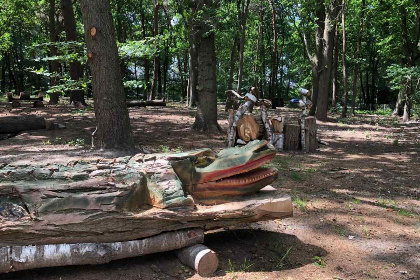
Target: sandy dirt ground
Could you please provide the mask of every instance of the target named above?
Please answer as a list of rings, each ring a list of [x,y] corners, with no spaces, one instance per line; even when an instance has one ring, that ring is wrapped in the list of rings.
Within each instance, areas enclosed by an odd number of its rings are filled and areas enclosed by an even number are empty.
[[[344,120],[334,116],[327,122],[319,122],[319,137],[329,145],[321,145],[316,153],[283,152],[278,154],[272,164],[280,170],[280,176],[273,186],[293,196],[295,217],[259,223],[207,233],[204,244],[217,252],[221,264],[213,279],[420,279],[420,122],[403,124],[390,117],[365,115]],[[103,152],[90,149],[90,135],[94,128],[94,113],[91,109],[80,110],[64,105],[35,109],[28,107],[10,109],[4,104],[0,104],[0,116],[27,114],[41,115],[66,125],[67,129],[54,131],[39,130],[23,132],[11,138],[0,141],[0,163],[21,162],[33,163],[46,162],[66,162],[72,159],[102,156],[108,157],[119,156],[121,152]],[[226,134],[210,136],[189,130],[196,112],[177,103],[165,107],[129,109],[135,142],[150,152],[183,151],[204,147],[219,149],[226,147]],[[192,270],[182,265],[172,252],[116,261],[106,265],[47,268],[0,275],[0,279],[44,279],[49,280],[86,279],[201,279]],[[299,113],[295,110],[277,109],[269,115],[287,114],[291,119]],[[223,128],[227,128],[226,114],[220,106],[219,122]]]

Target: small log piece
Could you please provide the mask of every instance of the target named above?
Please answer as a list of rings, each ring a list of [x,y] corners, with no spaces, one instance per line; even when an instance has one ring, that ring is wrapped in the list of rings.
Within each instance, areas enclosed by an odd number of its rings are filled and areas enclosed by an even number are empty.
[[[44,129],[46,128],[46,121],[44,117],[37,116],[31,115],[25,116],[9,116],[0,118],[0,133],[16,133],[27,130],[31,130]]]
[[[229,135],[232,125],[233,127],[234,120],[235,110],[233,109],[229,109],[228,124],[227,135],[227,139],[229,139]],[[236,142],[236,133],[234,136],[235,139],[232,141]]]
[[[239,138],[247,142],[258,139],[260,136],[259,134],[260,128],[255,119],[252,115],[248,114],[245,114],[237,123],[237,129]]]
[[[283,133],[285,123],[286,119],[284,116],[279,116],[272,118],[271,122],[273,127],[273,132],[276,133]]]
[[[317,133],[316,118],[312,116],[305,118],[305,148],[306,148],[305,152],[315,152],[318,147],[318,142],[316,137]]]
[[[0,247],[0,273],[45,267],[53,267],[71,265],[102,264],[107,263],[114,260],[145,255],[148,254],[178,249],[204,241],[204,233],[202,229],[187,229],[185,230],[173,231],[138,240],[106,243],[87,243],[37,245]],[[199,268],[207,273],[208,268],[201,263],[207,264],[209,257],[202,256]]]
[[[299,150],[300,144],[300,134],[301,130],[299,125],[295,124],[287,124],[285,125],[284,134],[284,149],[287,150],[291,150],[295,151]]]
[[[218,267],[219,262],[216,253],[207,247],[201,244],[197,244],[192,246],[181,249],[175,252],[180,261],[184,264],[195,270],[201,277],[207,277],[213,275],[216,271]]]

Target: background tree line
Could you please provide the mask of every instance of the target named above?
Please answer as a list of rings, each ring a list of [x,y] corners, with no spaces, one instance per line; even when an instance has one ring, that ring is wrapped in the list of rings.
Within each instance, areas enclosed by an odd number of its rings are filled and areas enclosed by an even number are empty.
[[[271,99],[275,105],[287,104],[289,99],[297,96],[296,87],[305,87],[312,90],[314,106],[310,112],[325,121],[328,110],[338,110],[344,116],[356,113],[355,109],[374,110],[380,105],[387,104],[406,121],[419,112],[420,96],[419,40],[420,34],[420,0],[210,0],[182,1],[164,0],[111,0],[110,4],[120,59],[119,67],[123,78],[125,97],[140,99],[165,99],[185,102],[189,106],[195,106],[200,82],[199,70],[201,66],[199,54],[205,52],[213,56],[215,66],[202,70],[216,79],[216,89],[209,87],[208,91],[217,90],[217,99],[224,100],[224,90],[231,89],[244,93],[252,86],[258,86],[261,97]],[[72,94],[73,89],[83,89],[87,96],[91,94],[91,73],[88,64],[80,1],[62,0],[2,0],[0,14],[0,90],[3,94],[10,91],[17,93],[22,91]],[[200,41],[214,36],[215,52],[207,48],[208,43]],[[211,57],[204,63],[213,63]],[[201,2],[206,8],[198,8]]]

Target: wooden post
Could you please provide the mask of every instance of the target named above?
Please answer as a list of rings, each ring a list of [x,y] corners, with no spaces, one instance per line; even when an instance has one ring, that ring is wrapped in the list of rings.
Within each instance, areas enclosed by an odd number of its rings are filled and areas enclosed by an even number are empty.
[[[207,247],[201,244],[197,244],[192,246],[181,249],[175,252],[180,261],[184,264],[192,268],[202,277],[206,277],[210,276],[214,274],[218,267],[219,262],[216,253]]]
[[[19,99],[22,100],[30,100],[30,93],[26,92],[20,92]]]
[[[57,92],[52,92],[48,95],[50,95],[50,99],[49,103],[50,105],[54,105],[58,104],[59,100],[59,93]]]
[[[8,92],[7,94],[7,98],[8,102],[12,102],[14,98],[13,97],[13,93],[12,92]]]
[[[315,152],[318,147],[318,143],[316,137],[317,133],[316,118],[312,116],[305,118],[305,152]]]
[[[284,149],[287,150],[292,150],[296,151],[299,150],[300,144],[300,135],[301,129],[299,125],[295,124],[287,124],[285,125],[284,138]]]
[[[262,120],[264,124],[267,141],[272,144],[272,132],[268,118],[267,107],[264,105],[262,105],[260,106],[261,110],[261,114]]]

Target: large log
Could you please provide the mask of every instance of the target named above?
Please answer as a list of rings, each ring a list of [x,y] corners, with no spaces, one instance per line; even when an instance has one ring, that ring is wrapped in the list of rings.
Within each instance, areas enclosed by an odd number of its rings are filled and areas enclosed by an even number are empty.
[[[127,102],[127,107],[138,107],[155,106],[166,106],[166,101],[162,100],[146,100],[148,101],[140,100],[132,100]]]
[[[318,147],[318,142],[316,137],[317,133],[316,118],[312,116],[305,118],[305,152],[315,152]]]
[[[153,253],[162,252],[179,249],[199,243],[204,242],[204,233],[202,229],[189,229],[164,233],[144,239],[121,242],[103,243],[52,244],[44,245],[10,246],[0,247],[0,273],[46,267],[50,267],[74,265],[101,264],[120,259],[140,256]],[[204,262],[208,257],[201,262],[201,271],[203,271],[202,265],[209,262]]]
[[[271,189],[266,188],[253,195],[232,198],[231,202],[214,206],[196,205],[192,207],[191,200],[181,194],[174,193],[174,186],[171,181],[164,181],[171,175],[167,173],[158,173],[161,160],[157,159],[147,167],[148,162],[138,163],[135,156],[118,159],[79,161],[65,165],[27,166],[6,165],[0,169],[0,222],[2,226],[0,230],[0,246],[16,246],[70,243],[91,243],[129,241],[152,236],[165,232],[191,228],[214,229],[245,223],[292,216],[292,205],[290,196]],[[165,188],[164,197],[166,204],[171,204],[173,208],[163,209],[150,206],[161,203],[155,193],[157,188]]]
[[[295,151],[299,150],[300,144],[300,135],[301,129],[299,125],[295,124],[286,124],[284,130],[284,149],[287,150],[291,150]]]
[[[42,117],[31,115],[25,116],[9,116],[0,118],[0,133],[17,133],[22,131],[31,130],[46,129],[46,121],[44,117]]]

